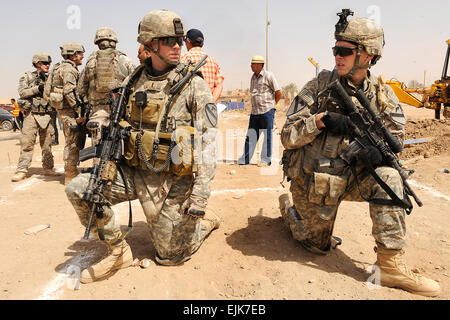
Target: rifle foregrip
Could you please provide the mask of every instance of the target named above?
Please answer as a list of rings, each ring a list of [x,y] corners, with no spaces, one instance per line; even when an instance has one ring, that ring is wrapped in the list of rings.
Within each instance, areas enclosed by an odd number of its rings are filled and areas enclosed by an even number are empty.
[[[394,136],[382,122],[379,116],[375,112],[371,106],[369,100],[361,89],[356,91],[355,96],[361,104],[369,113],[375,123],[380,127],[387,142],[393,153],[399,153],[403,150],[403,146],[401,142]]]

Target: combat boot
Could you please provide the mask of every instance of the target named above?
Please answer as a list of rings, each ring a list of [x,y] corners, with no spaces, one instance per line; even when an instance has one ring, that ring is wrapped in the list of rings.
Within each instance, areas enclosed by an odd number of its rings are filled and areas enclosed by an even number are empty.
[[[22,180],[26,178],[27,173],[25,172],[16,172],[14,176],[12,177],[11,181],[13,182],[17,182]]]
[[[80,282],[85,284],[90,283],[97,281],[103,280],[114,274],[118,270],[129,267],[133,264],[133,258],[131,249],[124,239],[119,245],[110,247],[110,255],[105,258],[96,264],[84,270],[81,274],[80,278]]]
[[[437,282],[420,275],[410,270],[402,261],[401,257],[405,252],[402,250],[392,250],[380,247],[376,248],[377,254],[377,260],[376,264],[380,269],[380,283],[382,286],[399,288],[418,295],[434,297],[440,293],[440,287]]]
[[[57,172],[53,169],[44,169],[44,175],[49,176],[60,176],[61,174]]]
[[[206,209],[205,211],[205,215],[202,219],[201,223],[206,227],[207,233],[205,234],[208,234],[214,230],[219,228],[221,221],[220,217],[214,212],[210,209]]]

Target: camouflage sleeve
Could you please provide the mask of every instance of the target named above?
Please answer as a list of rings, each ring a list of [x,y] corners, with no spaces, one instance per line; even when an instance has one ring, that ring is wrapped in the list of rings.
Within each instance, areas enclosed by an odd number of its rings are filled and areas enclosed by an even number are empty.
[[[285,149],[297,149],[312,142],[322,131],[318,129],[315,120],[315,113],[310,112],[313,106],[317,111],[317,102],[318,82],[316,78],[307,83],[293,101],[287,113],[287,119],[281,133],[281,141]]]
[[[217,110],[214,99],[208,86],[202,78],[195,76],[192,81],[189,88],[191,91],[189,95],[192,101],[188,101],[194,119],[195,125],[201,137],[200,154],[198,165],[198,170],[195,176],[193,188],[190,198],[199,206],[206,207],[207,201],[210,195],[211,189],[211,185],[216,173],[217,148],[216,144],[217,126],[218,119]]]
[[[69,67],[71,68],[62,68],[61,72],[63,84],[63,94],[65,98],[65,100],[71,109],[76,107],[76,100],[74,94],[74,89],[75,91],[77,87],[78,77],[78,71],[73,67]]]
[[[124,76],[128,76],[131,75],[136,68],[131,59],[127,56],[123,54],[119,56],[119,65],[121,72]]]
[[[384,85],[384,91],[386,102],[386,108],[384,109],[383,116],[385,124],[392,134],[398,138],[402,144],[405,138],[405,133],[406,117],[397,97],[389,85]]]
[[[83,71],[82,71],[77,85],[76,92],[78,97],[83,97],[87,96],[89,86],[89,82],[87,74],[88,74],[87,69],[87,67],[85,67]]]
[[[24,74],[20,79],[19,81],[18,90],[19,95],[21,99],[28,99],[40,94],[38,86],[34,85],[33,81],[31,81],[30,77],[26,74]]]

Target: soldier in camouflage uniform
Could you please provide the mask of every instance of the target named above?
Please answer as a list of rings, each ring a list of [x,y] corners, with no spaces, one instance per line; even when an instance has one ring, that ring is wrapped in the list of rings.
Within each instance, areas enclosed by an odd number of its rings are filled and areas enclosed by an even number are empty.
[[[80,76],[77,90],[77,94],[81,97],[86,97],[92,109],[91,112],[93,114],[100,110],[104,110],[109,113],[108,94],[110,91],[121,86],[122,82],[134,71],[135,67],[131,60],[123,53],[116,49],[116,45],[118,41],[116,33],[110,28],[103,27],[98,29],[95,36],[94,43],[99,49],[91,54],[86,62],[86,66]]]
[[[358,18],[345,21],[343,28],[337,26],[335,35],[336,43],[333,49],[336,65],[334,72],[324,70],[314,79],[307,83],[293,102],[287,114],[287,120],[282,131],[281,138],[284,148],[283,163],[284,173],[291,181],[290,190],[292,194],[294,214],[289,214],[283,203],[287,195],[280,196],[280,207],[283,219],[295,238],[306,250],[324,255],[341,243],[341,239],[332,235],[339,204],[343,201],[363,201],[362,194],[366,198],[391,199],[361,163],[357,168],[360,192],[349,167],[341,166],[330,167],[318,165],[336,162],[349,144],[350,140],[349,120],[326,88],[329,83],[338,79],[350,96],[354,96],[355,91],[361,87],[391,132],[402,142],[404,137],[405,116],[397,98],[389,86],[385,85],[381,78],[375,78],[368,70],[381,56],[384,45],[384,30],[372,20],[364,18]],[[382,286],[398,287],[414,293],[429,296],[436,296],[439,292],[439,285],[434,281],[412,272],[402,262],[401,257],[405,243],[405,210],[395,205],[384,205],[370,202],[369,207],[373,225],[372,231],[377,247],[377,265],[380,269]],[[403,199],[403,182],[397,170],[386,166],[380,166],[375,170],[379,177],[388,184],[399,198]],[[369,150],[369,159],[378,159],[382,156],[376,148]],[[363,108],[355,98],[351,98],[359,108]]]
[[[82,65],[85,50],[83,46],[77,43],[67,43],[60,47],[61,55],[65,60],[55,65],[49,75],[49,79],[46,83],[44,91],[44,97],[57,111],[63,126],[63,131],[65,138],[65,144],[63,157],[64,161],[65,177],[65,183],[66,185],[79,173],[77,168],[79,161],[79,148],[77,145],[77,141],[79,133],[70,129],[71,126],[75,127],[77,125],[78,111],[79,113],[75,92],[79,76],[78,66]]]
[[[117,174],[114,183],[106,188],[104,195],[111,206],[132,199],[139,199],[147,219],[151,237],[156,250],[156,260],[159,264],[169,266],[178,265],[190,259],[212,230],[219,226],[220,220],[216,215],[205,208],[210,194],[210,187],[216,171],[215,130],[217,123],[217,111],[209,87],[199,74],[195,75],[183,88],[168,107],[169,89],[187,74],[186,65],[179,62],[184,33],[183,25],[178,14],[165,10],[158,10],[147,13],[140,24],[138,42],[145,45],[152,56],[144,64],[138,67],[130,78],[137,81],[130,83],[132,89],[123,125],[132,127],[132,135],[125,142],[125,160],[121,165],[124,175]],[[100,262],[84,270],[81,275],[81,283],[87,283],[107,278],[119,269],[131,266],[133,259],[131,249],[125,240],[113,211],[109,206],[105,206],[102,220],[105,242],[109,248],[110,255]],[[86,226],[90,213],[89,204],[82,200],[89,181],[90,174],[81,174],[66,187],[66,192],[79,217],[82,224]],[[195,124],[195,135],[178,141],[194,141],[200,152],[192,151],[192,145],[188,145],[189,150],[174,153],[162,144],[156,144],[158,151],[157,157],[152,152],[156,135],[163,141],[163,136],[176,136],[183,128],[192,133]],[[174,161],[174,156],[192,154],[194,152],[201,157],[201,161]],[[99,221],[94,217],[92,232],[98,229]],[[168,152],[173,155],[169,165],[165,166]],[[174,163],[188,164],[180,167]]]
[[[43,94],[44,86],[52,59],[47,53],[36,53],[32,59],[32,63],[37,71],[25,73],[19,80],[18,91],[21,99],[18,101],[21,110],[25,116],[23,124],[21,140],[20,139],[21,149],[19,161],[15,175],[11,179],[14,183],[25,178],[32,161],[34,147],[36,140],[36,136],[39,135],[40,144],[42,151],[42,161],[45,175],[58,175],[53,171],[54,163],[51,147],[53,141],[54,129],[51,122],[51,116],[53,109],[43,98]]]

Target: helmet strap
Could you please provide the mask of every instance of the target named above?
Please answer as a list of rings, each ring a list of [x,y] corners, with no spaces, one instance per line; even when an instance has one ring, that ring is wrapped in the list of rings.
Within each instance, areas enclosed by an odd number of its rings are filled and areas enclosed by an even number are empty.
[[[370,63],[362,65],[360,63],[361,54],[364,48],[360,45],[358,45],[358,49],[354,64],[353,68],[351,70],[345,77],[349,79],[351,79],[354,75],[357,69],[365,69],[369,68],[374,65]]]

